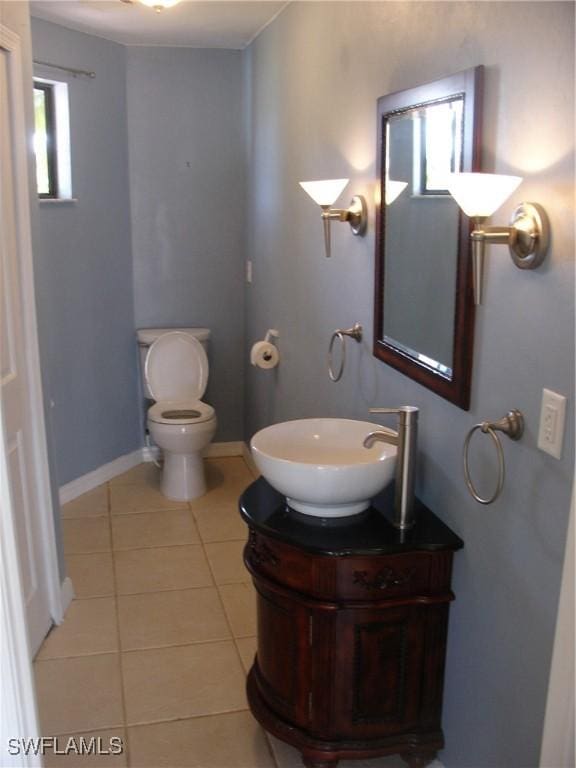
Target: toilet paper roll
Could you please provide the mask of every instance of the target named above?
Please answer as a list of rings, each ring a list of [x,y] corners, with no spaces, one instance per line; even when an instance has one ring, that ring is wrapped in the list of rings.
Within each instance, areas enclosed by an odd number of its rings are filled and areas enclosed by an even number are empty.
[[[252,365],[264,369],[271,369],[277,366],[279,361],[279,353],[277,347],[266,341],[261,341],[254,344],[251,350],[250,359]]]

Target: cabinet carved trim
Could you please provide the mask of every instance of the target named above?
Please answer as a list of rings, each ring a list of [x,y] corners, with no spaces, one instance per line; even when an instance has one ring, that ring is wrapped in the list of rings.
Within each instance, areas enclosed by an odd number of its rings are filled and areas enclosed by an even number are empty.
[[[386,567],[377,572],[372,578],[368,571],[354,571],[353,576],[353,584],[358,585],[368,590],[384,590],[393,587],[402,586],[409,583],[415,572],[413,568],[403,572],[394,571],[392,568]]]
[[[278,567],[281,561],[279,557],[271,550],[265,542],[258,542],[258,537],[256,532],[252,529],[250,532],[249,543],[249,557],[252,563],[257,566],[269,564],[273,567]]]

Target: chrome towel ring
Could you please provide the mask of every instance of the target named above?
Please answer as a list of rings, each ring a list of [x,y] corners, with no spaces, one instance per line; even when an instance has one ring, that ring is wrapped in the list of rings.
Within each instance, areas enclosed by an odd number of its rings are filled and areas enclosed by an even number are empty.
[[[468,433],[465,440],[463,450],[464,476],[467,488],[474,499],[480,504],[489,505],[497,499],[503,488],[505,477],[505,465],[503,448],[496,432],[499,431],[505,434],[511,439],[515,441],[519,440],[522,436],[524,428],[524,418],[522,412],[513,408],[507,415],[495,422],[484,422],[474,425]],[[498,477],[495,492],[488,498],[482,498],[477,492],[472,481],[469,467],[468,454],[470,441],[476,430],[489,435],[495,445],[498,457]]]
[[[345,336],[349,336],[358,342],[362,341],[362,334],[363,330],[360,323],[355,323],[353,327],[349,329],[339,329],[335,330],[331,337],[328,353],[328,370],[330,379],[334,382],[338,382],[341,378],[345,367],[346,357],[346,351]],[[334,343],[336,339],[340,340],[342,348],[342,353],[340,366],[336,374],[334,373],[333,358],[333,351]]]

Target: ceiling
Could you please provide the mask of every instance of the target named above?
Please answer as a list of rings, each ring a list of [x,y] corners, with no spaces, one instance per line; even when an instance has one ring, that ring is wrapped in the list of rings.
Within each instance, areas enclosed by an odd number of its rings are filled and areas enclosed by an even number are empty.
[[[211,0],[200,2],[184,0],[178,5],[158,13],[136,1],[130,2],[119,0],[33,0],[30,4],[32,16],[54,22],[70,28],[89,33],[126,45],[182,46],[204,48],[244,49],[287,5],[287,1],[260,0],[249,2],[242,0]]]

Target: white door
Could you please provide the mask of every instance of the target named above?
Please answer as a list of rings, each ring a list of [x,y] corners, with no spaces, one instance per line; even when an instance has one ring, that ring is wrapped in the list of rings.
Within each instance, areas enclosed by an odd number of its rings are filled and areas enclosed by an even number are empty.
[[[5,446],[22,584],[28,628],[30,650],[33,655],[37,651],[51,624],[49,595],[43,565],[42,526],[39,522],[41,503],[39,497],[40,490],[36,484],[33,410],[30,406],[31,385],[27,362],[23,291],[23,279],[20,257],[16,198],[15,191],[17,183],[15,175],[14,149],[19,139],[13,135],[12,114],[14,89],[9,77],[10,54],[0,46],[0,167],[1,173],[0,210],[0,393],[4,422]]]

